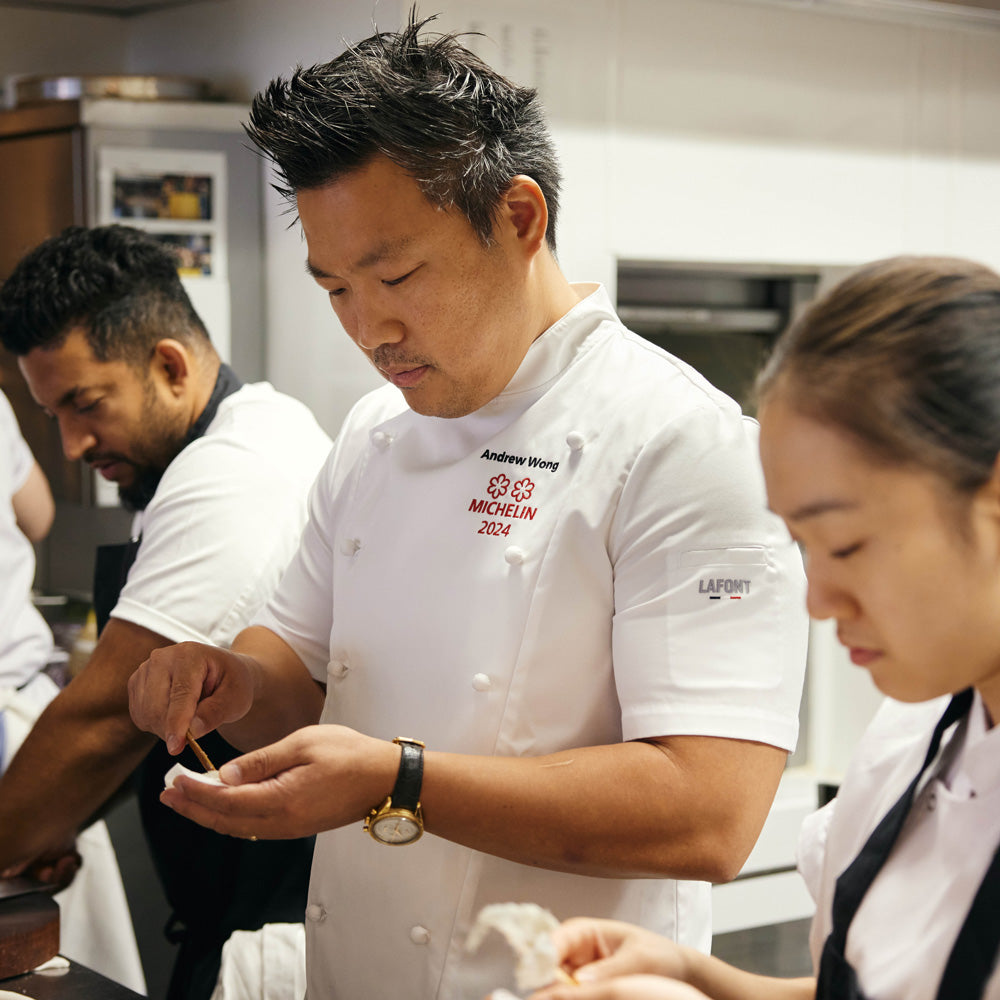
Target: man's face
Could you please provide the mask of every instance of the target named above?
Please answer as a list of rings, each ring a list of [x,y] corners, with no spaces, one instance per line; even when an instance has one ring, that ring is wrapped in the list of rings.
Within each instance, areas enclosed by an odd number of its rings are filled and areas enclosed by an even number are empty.
[[[480,408],[502,391],[517,369],[532,340],[542,332],[528,312],[525,291],[528,269],[511,225],[497,224],[495,245],[484,247],[465,216],[458,210],[437,208],[426,199],[412,177],[385,157],[377,156],[363,167],[323,187],[297,192],[298,211],[308,246],[307,269],[329,296],[333,309],[346,331],[384,378],[400,388],[412,410],[427,415],[457,418]]]
[[[73,329],[57,348],[35,348],[18,361],[34,400],[58,422],[64,453],[71,462],[83,458],[107,480],[117,483],[121,500],[131,510],[145,505],[169,462],[181,449],[188,429],[185,415],[151,371],[120,360],[103,362],[96,359],[82,329]]]

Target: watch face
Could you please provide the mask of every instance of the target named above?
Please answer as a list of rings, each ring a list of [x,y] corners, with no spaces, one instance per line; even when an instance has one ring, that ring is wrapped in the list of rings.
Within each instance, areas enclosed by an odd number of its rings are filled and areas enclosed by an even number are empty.
[[[407,815],[388,815],[374,820],[372,824],[372,833],[380,841],[387,844],[405,844],[417,839],[422,833],[422,827],[415,819]]]

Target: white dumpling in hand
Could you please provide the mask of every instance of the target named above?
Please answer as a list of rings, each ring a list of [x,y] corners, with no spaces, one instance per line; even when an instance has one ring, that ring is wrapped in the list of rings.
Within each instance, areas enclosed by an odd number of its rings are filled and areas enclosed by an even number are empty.
[[[559,925],[557,918],[549,911],[533,903],[499,903],[485,906],[480,912],[466,942],[467,951],[476,951],[489,929],[495,929],[504,936],[514,951],[518,960],[515,974],[518,989],[522,991],[534,990],[552,983],[558,976],[560,971],[551,934]],[[494,999],[499,994],[495,990]]]
[[[172,787],[177,778],[182,776],[191,778],[202,783],[221,786],[225,784],[221,779],[217,770],[212,770],[205,772],[194,771],[179,763],[173,766],[166,774],[164,780],[164,790]]]

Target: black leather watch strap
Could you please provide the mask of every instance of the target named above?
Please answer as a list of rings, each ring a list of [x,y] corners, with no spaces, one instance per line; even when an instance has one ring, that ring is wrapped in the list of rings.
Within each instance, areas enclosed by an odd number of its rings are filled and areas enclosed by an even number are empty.
[[[401,747],[401,757],[397,778],[391,793],[392,808],[399,808],[415,812],[419,803],[422,785],[423,763],[424,749],[421,743],[397,737],[394,741]]]

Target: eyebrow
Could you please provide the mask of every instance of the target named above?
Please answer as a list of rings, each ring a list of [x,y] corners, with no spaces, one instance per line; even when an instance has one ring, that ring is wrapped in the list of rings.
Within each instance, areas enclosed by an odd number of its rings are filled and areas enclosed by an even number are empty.
[[[407,236],[394,240],[387,240],[380,243],[364,254],[353,264],[353,269],[365,269],[397,256],[411,245],[413,241],[412,237]],[[318,280],[329,279],[337,279],[337,275],[330,274],[307,258],[305,265],[306,272],[313,278]]]
[[[859,505],[856,501],[851,501],[831,498],[823,499],[806,504],[786,515],[787,520],[798,522],[810,519],[831,512],[839,512],[857,509]]]

